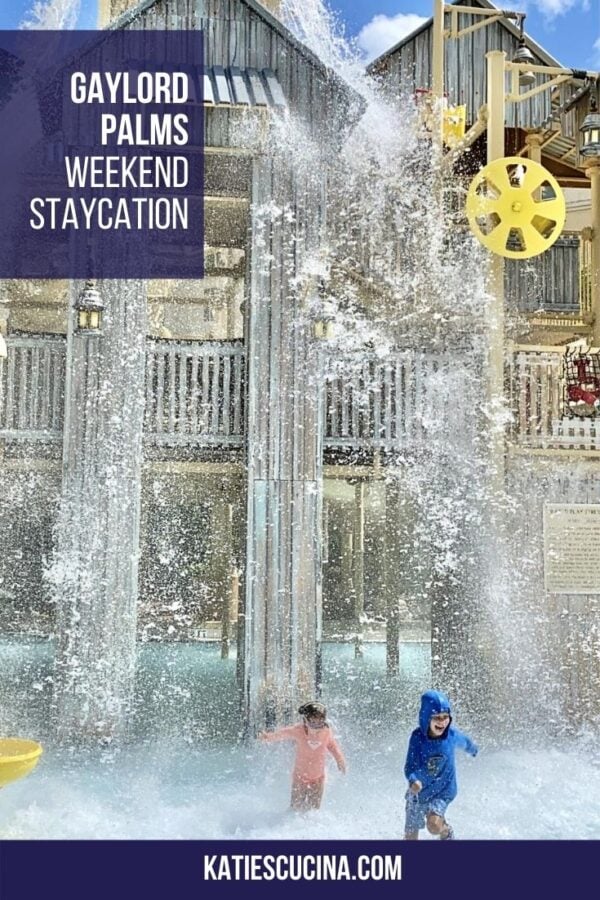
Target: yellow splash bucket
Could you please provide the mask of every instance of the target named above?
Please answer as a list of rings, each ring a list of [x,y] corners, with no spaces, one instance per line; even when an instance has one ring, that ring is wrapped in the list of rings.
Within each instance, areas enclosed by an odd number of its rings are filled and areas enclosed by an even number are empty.
[[[42,753],[42,745],[32,740],[13,738],[2,738],[0,742],[0,788],[26,775],[35,767]]]
[[[443,142],[447,147],[452,148],[464,137],[466,128],[466,105],[459,105],[461,106],[450,107],[443,110]]]

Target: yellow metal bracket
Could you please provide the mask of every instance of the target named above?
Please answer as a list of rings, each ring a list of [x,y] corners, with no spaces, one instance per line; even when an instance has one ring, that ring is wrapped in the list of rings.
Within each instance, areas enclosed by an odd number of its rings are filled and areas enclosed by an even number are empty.
[[[541,67],[524,66],[520,64],[509,63],[505,63],[506,68],[508,69],[511,75],[511,92],[505,96],[507,102],[519,103],[530,98],[562,84],[573,82],[574,79],[572,75],[557,75],[550,80],[542,84],[538,84],[534,87],[522,93],[519,93],[519,75],[521,71],[533,71]]]
[[[503,13],[494,11],[486,11],[480,10],[476,13],[469,9],[469,14],[488,13],[493,13],[485,19],[469,26],[460,29],[458,25],[458,14],[465,11],[457,8],[450,8],[451,26],[449,30],[447,28],[446,33],[449,38],[456,39],[485,27],[504,18]]]

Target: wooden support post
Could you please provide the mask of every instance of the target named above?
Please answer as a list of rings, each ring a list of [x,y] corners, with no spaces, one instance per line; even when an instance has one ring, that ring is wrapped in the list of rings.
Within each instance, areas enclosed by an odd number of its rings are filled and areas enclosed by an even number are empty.
[[[248,385],[247,441],[248,445],[248,505],[243,698],[249,735],[271,723],[287,721],[302,700],[315,695],[321,597],[322,505],[322,385],[310,325],[301,304],[306,293],[298,284],[305,253],[311,253],[322,244],[322,172],[291,172],[288,160],[280,156],[255,159],[253,177],[253,229],[247,345]],[[274,220],[264,212],[272,204],[287,212]]]
[[[502,411],[504,400],[504,258],[492,253],[488,281],[488,289],[491,297],[488,314],[488,338],[489,346],[488,369],[488,413],[490,424],[490,485],[495,496],[504,490],[504,422]],[[488,97],[487,154],[487,163],[505,157],[505,74],[504,65],[507,54],[503,51],[492,51],[487,54]]]
[[[231,626],[238,621],[239,607],[240,573],[234,562],[229,578],[230,582],[228,595],[224,596],[223,603],[222,633],[221,650],[221,659],[229,659],[231,640]]]
[[[398,595],[390,596],[387,609],[386,648],[386,671],[388,676],[394,676],[399,674],[400,668],[400,609]]]
[[[529,159],[541,165],[542,163],[542,146],[544,142],[543,135],[538,131],[532,131],[527,134],[526,137],[527,154]]]
[[[352,577],[354,612],[355,634],[354,645],[356,658],[363,658],[363,629],[364,607],[364,541],[365,519],[365,485],[363,480],[355,482],[354,514],[353,525],[353,544],[354,550],[352,558]]]
[[[542,153],[543,135],[538,131],[528,133],[526,137],[527,154],[529,159],[541,165],[542,165]],[[542,190],[541,185],[534,193],[534,199],[538,202],[541,198]]]
[[[386,669],[388,676],[398,675],[400,670],[400,649],[399,645],[400,573],[399,543],[400,523],[399,496],[400,489],[397,479],[391,479],[386,485],[385,508],[385,583],[386,605]]]
[[[225,573],[218,586],[221,593],[221,659],[229,659],[230,647],[230,632],[231,616],[230,612],[231,602],[231,571],[233,551],[233,504],[226,503],[224,511],[224,523],[225,527],[222,531],[223,543],[219,549],[220,554],[225,562]]]
[[[444,6],[444,0],[434,0],[434,10],[432,32],[432,79],[431,86],[434,104],[434,120],[435,124],[434,141],[441,150],[443,139],[443,122],[442,107],[444,96]]]
[[[346,531],[342,533],[341,550],[341,557],[340,564],[341,572],[340,597],[346,599],[348,604],[344,604],[345,608],[344,612],[350,616],[351,612],[349,608],[349,604],[354,602],[353,567],[354,541],[354,535],[353,531]]]
[[[76,330],[74,309],[70,316],[67,356],[62,488],[58,528],[56,571],[60,579],[55,583],[57,643],[54,700],[59,734],[69,740],[111,738],[125,727],[133,690],[135,672],[142,444],[144,403],[145,345],[147,328],[145,287],[142,281],[104,281],[99,287],[106,306],[102,335],[92,335]]]
[[[5,297],[0,294],[0,359],[6,358],[8,353],[5,338],[8,333],[8,324],[10,307],[6,301]],[[4,283],[0,282],[0,287],[1,289]]]
[[[221,636],[221,659],[228,659],[230,651],[230,633],[229,610],[229,597],[225,595],[223,598],[222,609]]]
[[[590,178],[591,198],[592,237],[591,242],[591,293],[593,320],[592,342],[594,347],[600,347],[600,159],[594,158],[587,161],[586,170],[586,175]]]

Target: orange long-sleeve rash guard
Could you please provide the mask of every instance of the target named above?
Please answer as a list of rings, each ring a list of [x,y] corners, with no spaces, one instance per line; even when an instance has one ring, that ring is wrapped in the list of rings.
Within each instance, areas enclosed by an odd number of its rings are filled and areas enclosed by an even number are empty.
[[[345,769],[345,759],[330,727],[326,726],[320,729],[313,729],[302,723],[297,723],[265,734],[263,739],[269,742],[284,741],[294,741],[296,745],[296,754],[293,773],[293,777],[307,783],[317,781],[324,776],[326,755],[329,750],[339,766]]]

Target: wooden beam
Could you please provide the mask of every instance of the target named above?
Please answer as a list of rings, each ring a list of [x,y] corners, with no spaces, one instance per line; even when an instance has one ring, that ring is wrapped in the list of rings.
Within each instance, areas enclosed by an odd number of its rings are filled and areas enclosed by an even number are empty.
[[[507,447],[509,456],[552,457],[575,457],[582,461],[586,459],[590,460],[600,458],[600,450],[590,450],[571,448],[553,448],[549,447],[543,448],[529,448],[521,447],[511,444]]]
[[[434,131],[432,136],[435,145],[441,149],[443,140],[442,128],[443,130],[442,104],[444,93],[444,7],[443,0],[434,0],[434,12],[432,30],[432,77],[431,86],[434,103]]]
[[[551,136],[545,140],[541,144],[541,148],[542,150],[549,145],[554,142],[557,138],[561,137],[561,131],[556,131],[552,132]],[[527,144],[525,144],[513,155],[520,157],[527,155],[528,149]]]
[[[504,400],[504,349],[505,331],[504,258],[491,252],[489,263],[488,289],[491,297],[486,316],[486,330],[489,343],[487,397],[491,419],[489,431],[489,451],[490,485],[498,497],[504,488],[504,430],[498,425],[497,416]],[[486,53],[487,67],[487,162],[491,163],[505,156],[505,114],[504,69],[507,52],[497,50]]]
[[[485,17],[497,17],[499,13],[498,8],[486,9],[480,7],[454,6],[449,5],[443,7],[443,12],[452,14],[454,12],[469,15],[475,15]],[[517,18],[519,14],[516,12],[502,10],[501,13],[502,17],[507,18]]]
[[[573,82],[573,78],[565,75],[559,75],[547,82],[538,85],[524,92],[520,93],[513,87],[510,93],[506,96],[506,100],[516,104],[528,100],[537,95],[547,90],[565,83]],[[512,81],[518,84],[518,70],[514,68],[512,68]],[[527,71],[535,71],[535,69],[541,67],[532,67],[526,66]]]
[[[593,342],[595,346],[600,345],[600,161],[596,158],[591,158],[586,161],[586,174],[590,179],[591,209],[591,286],[592,310],[594,319],[593,334]]]
[[[245,464],[236,460],[216,462],[212,461],[172,460],[155,460],[144,463],[143,472],[159,475],[189,475],[193,474],[204,475],[212,477],[216,475],[229,475],[241,477],[245,471]]]
[[[503,19],[503,15],[500,13],[491,17],[485,21],[481,21],[479,22],[464,28],[450,33],[450,37],[458,39],[470,33],[472,33],[495,22]]]

